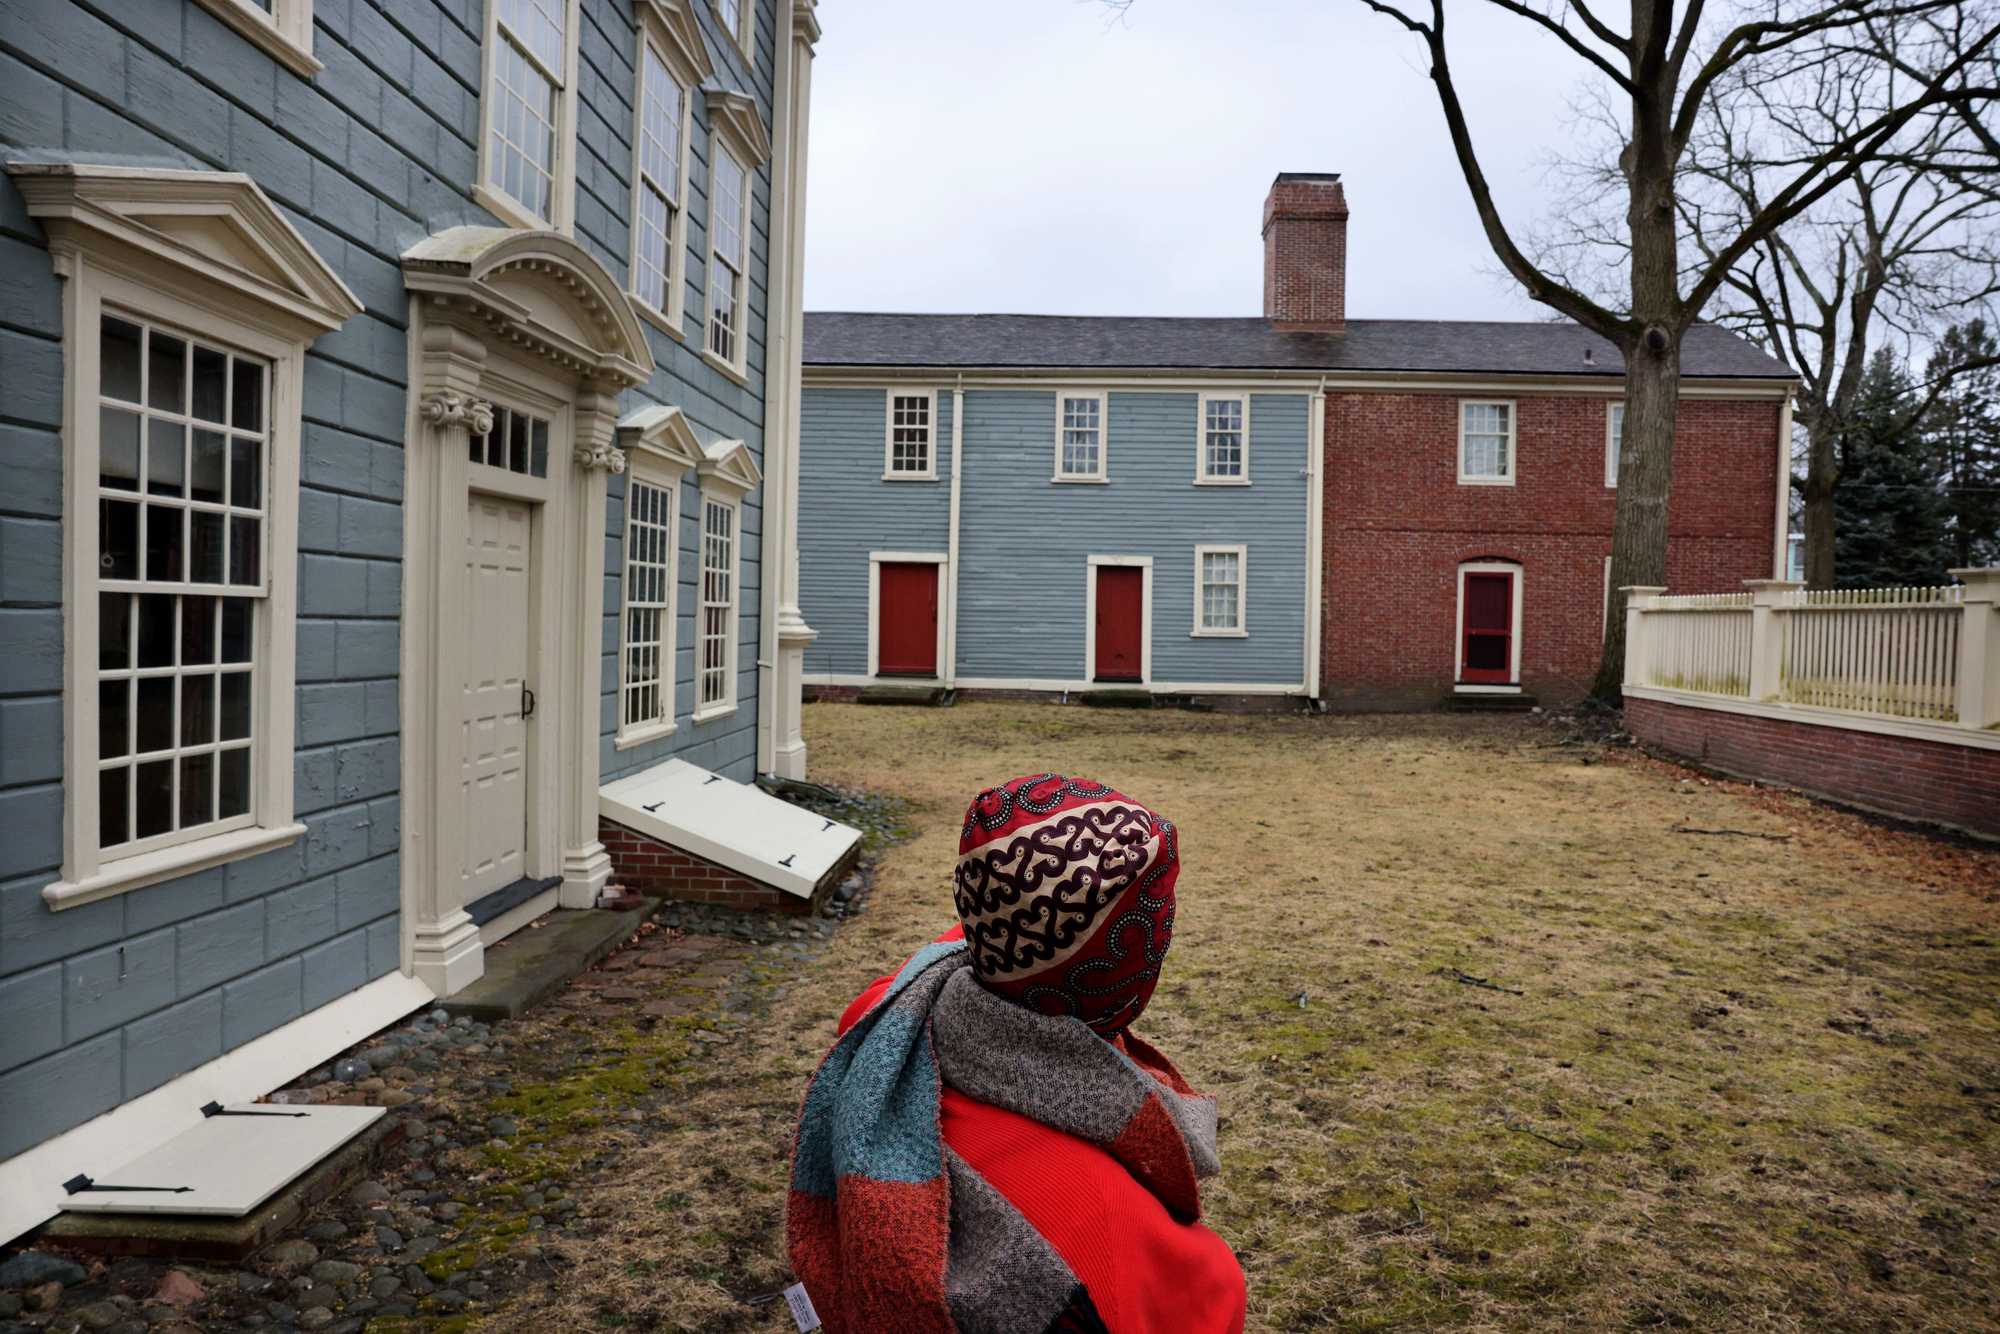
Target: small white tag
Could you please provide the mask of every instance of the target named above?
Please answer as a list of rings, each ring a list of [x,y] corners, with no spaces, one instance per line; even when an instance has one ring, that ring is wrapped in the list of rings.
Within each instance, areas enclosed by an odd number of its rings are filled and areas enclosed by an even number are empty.
[[[784,1290],[783,1295],[801,1334],[807,1334],[821,1328],[821,1322],[811,1300],[802,1283],[797,1283]]]

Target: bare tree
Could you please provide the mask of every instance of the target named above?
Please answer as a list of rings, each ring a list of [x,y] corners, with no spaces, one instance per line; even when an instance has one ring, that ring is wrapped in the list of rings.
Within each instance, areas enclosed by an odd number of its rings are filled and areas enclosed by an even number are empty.
[[[1450,65],[1445,0],[1358,0],[1421,39],[1454,151],[1487,239],[1502,265],[1533,298],[1619,345],[1626,365],[1626,434],[1620,460],[1610,582],[1619,587],[1665,584],[1668,507],[1682,340],[1686,330],[1773,238],[1877,163],[1908,161],[1909,134],[1926,119],[1965,127],[1968,136],[1986,135],[1996,93],[1992,56],[2000,30],[1988,0],[1764,0],[1713,13],[1706,0],[1632,0],[1627,31],[1598,16],[1581,0],[1484,0],[1555,37],[1582,63],[1622,135],[1613,179],[1623,214],[1617,237],[1623,292],[1602,300],[1552,263],[1538,263],[1516,241],[1493,196]],[[1853,103],[1820,132],[1795,124],[1790,155],[1771,155],[1752,200],[1731,212],[1728,222],[1699,232],[1698,260],[1683,263],[1684,189],[1698,174],[1696,148],[1713,129],[1709,113],[1725,89],[1807,83],[1829,62],[1871,60],[1873,76],[1845,88]],[[1624,593],[1615,592],[1594,694],[1616,698],[1624,672]]]
[[[1782,226],[1763,233],[1727,267],[1704,314],[1786,358],[1802,376],[1795,407],[1804,438],[1803,512],[1808,583],[1825,588],[1834,582],[1835,493],[1866,363],[1875,347],[1892,344],[1905,361],[1955,320],[1981,310],[2000,292],[2000,158],[1991,132],[1959,104],[1945,101],[1912,118],[1841,184]],[[1933,53],[1950,48],[1964,30],[1955,6],[1893,22],[1869,23],[1775,70],[1767,62],[1735,67],[1711,83],[1683,157],[1674,201],[1685,237],[1681,283],[1691,289],[1736,239],[1752,229],[1767,200],[1824,144],[1845,141],[1912,89],[1918,73],[1900,52],[1912,40]],[[1612,285],[1625,254],[1622,177],[1586,148],[1560,164],[1570,201],[1582,201],[1541,248],[1540,260],[1586,287]],[[1994,363],[1961,358],[1934,363],[1939,373],[1912,388],[1905,410],[1914,424],[1955,378]],[[1599,149],[1624,142],[1615,107],[1601,98],[1584,105],[1578,118]],[[1991,83],[1992,55],[1970,67]]]

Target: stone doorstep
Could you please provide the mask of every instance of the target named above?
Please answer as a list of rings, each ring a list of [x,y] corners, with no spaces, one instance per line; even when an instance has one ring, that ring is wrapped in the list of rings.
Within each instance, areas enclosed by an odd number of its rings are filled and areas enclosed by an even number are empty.
[[[100,1255],[237,1263],[272,1242],[294,1227],[311,1209],[351,1187],[364,1176],[371,1161],[407,1138],[404,1118],[391,1111],[252,1212],[238,1219],[195,1216],[60,1213],[34,1234],[34,1241]]]
[[[551,997],[573,979],[610,955],[660,906],[660,899],[648,898],[639,907],[619,912],[601,909],[559,910],[549,915],[539,929],[524,928],[510,936],[502,946],[487,949],[483,977],[438,1004],[452,1016],[488,1021],[514,1018]]]

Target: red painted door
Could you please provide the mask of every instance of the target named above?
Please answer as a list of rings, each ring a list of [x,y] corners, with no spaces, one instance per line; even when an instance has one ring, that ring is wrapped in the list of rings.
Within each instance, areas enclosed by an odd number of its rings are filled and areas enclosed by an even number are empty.
[[[1143,601],[1143,568],[1131,566],[1096,566],[1095,650],[1094,679],[1102,681],[1138,681],[1142,679]]]
[[[1513,639],[1513,574],[1500,572],[1481,573],[1469,572],[1464,575],[1463,621],[1461,637],[1460,681],[1472,684],[1511,684]]]
[[[884,563],[880,565],[878,607],[878,671],[884,675],[937,676],[938,565],[934,563]]]

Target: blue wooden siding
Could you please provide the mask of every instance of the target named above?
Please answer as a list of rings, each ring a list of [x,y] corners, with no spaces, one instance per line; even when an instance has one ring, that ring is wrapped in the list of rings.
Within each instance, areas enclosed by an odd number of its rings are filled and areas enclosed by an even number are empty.
[[[44,0],[0,6],[0,145],[13,155],[239,171],[251,175],[362,301],[366,312],[312,346],[306,363],[299,512],[296,811],[310,832],[292,847],[54,914],[40,900],[62,855],[60,295],[40,233],[10,181],[0,178],[0,445],[11,479],[0,500],[0,999],[0,1156],[3,1160],[397,968],[399,960],[399,674],[407,309],[398,256],[427,233],[496,221],[469,196],[477,171],[485,0],[316,0],[314,52],[326,67],[310,81],[296,77],[188,0]],[[626,403],[678,403],[706,438],[743,438],[760,457],[770,170],[753,174],[747,389],[703,361],[708,133],[702,99],[695,98],[686,344],[650,330],[660,373]],[[633,0],[582,0],[576,235],[622,283],[628,266],[634,28]],[[636,752],[611,752],[619,561],[607,560],[605,777],[676,751],[742,777],[754,766],[761,495],[744,501],[738,712]],[[768,124],[775,34],[769,1],[759,4],[756,73],[698,4],[721,82],[753,90]],[[615,553],[622,533],[622,479],[613,480],[605,546]],[[683,586],[682,709],[691,689],[689,590]],[[694,520],[684,522],[683,580],[690,579]]]
[[[806,673],[855,675],[867,673],[869,561],[870,551],[946,552],[948,542],[953,400],[949,389],[939,389],[933,446],[938,480],[884,481],[887,392],[878,388],[817,388],[806,391],[802,404],[801,449],[800,598],[808,621],[820,635],[806,650]]]
[[[1108,484],[1053,484],[1056,393],[1042,388],[984,388],[965,392],[956,672],[961,677],[1077,682],[1084,679],[1087,560],[1090,555],[1150,555],[1153,563],[1152,678],[1159,683],[1298,685],[1304,677],[1309,392],[1250,395],[1250,487],[1195,487],[1198,394],[1191,390],[1110,392],[1107,415]],[[940,452],[940,480],[932,484],[881,481],[886,399],[881,388],[814,387],[805,394],[801,454],[801,597],[806,618],[821,634],[807,655],[808,680],[866,673],[869,550],[945,550],[949,514],[949,448]],[[1195,546],[1247,546],[1247,638],[1192,637]],[[949,440],[951,392],[940,389],[940,440]]]

